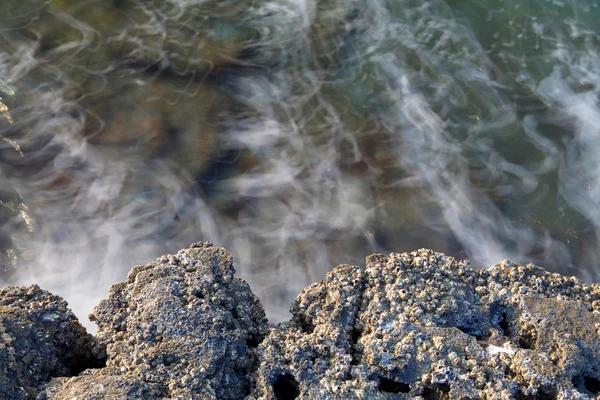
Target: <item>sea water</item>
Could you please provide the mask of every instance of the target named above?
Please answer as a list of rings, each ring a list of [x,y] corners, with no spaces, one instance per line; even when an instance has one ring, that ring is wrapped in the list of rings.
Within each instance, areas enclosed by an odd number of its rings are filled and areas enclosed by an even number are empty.
[[[286,318],[288,305],[302,287],[323,278],[326,271],[341,263],[363,264],[364,257],[374,252],[402,252],[425,247],[471,261],[473,266],[486,267],[506,258],[591,281],[599,280],[598,233],[600,218],[600,4],[591,0],[270,0],[215,1],[211,0],[4,0],[0,5],[0,277],[2,284],[36,284],[65,297],[82,321],[111,284],[123,279],[131,267],[200,240],[208,240],[233,252],[237,273],[248,281],[265,306],[272,322]]]

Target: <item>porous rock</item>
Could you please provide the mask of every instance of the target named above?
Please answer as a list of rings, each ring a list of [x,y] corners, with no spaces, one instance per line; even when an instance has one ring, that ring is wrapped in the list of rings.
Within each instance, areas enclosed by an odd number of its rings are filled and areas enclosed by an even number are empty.
[[[272,331],[259,347],[259,366],[256,372],[253,399],[585,399],[600,395],[599,287],[585,285],[576,279],[549,273],[536,266],[525,266],[504,262],[486,270],[471,269],[468,264],[429,250],[422,250],[408,254],[374,255],[367,259],[366,269],[345,265],[330,271],[325,280],[304,289],[292,306],[293,319]]]
[[[26,287],[6,287],[0,291],[0,398],[15,400],[33,398],[41,387],[52,377],[73,375],[97,363],[91,352],[92,338],[78,322],[75,316],[67,307],[66,301],[41,289],[36,285]]]
[[[52,380],[46,387],[44,392],[39,395],[37,400],[71,399],[87,399],[91,400],[110,399],[132,399],[159,400],[163,399],[160,388],[150,383],[145,382],[141,379],[134,376],[121,374],[119,370],[114,368],[103,368],[101,369],[88,369],[78,376],[69,378],[57,378]]]
[[[253,362],[252,349],[263,339],[267,326],[264,312],[258,300],[252,293],[247,283],[235,277],[231,255],[225,249],[214,247],[209,243],[198,243],[174,255],[164,256],[146,265],[134,267],[126,281],[111,286],[108,299],[101,301],[90,316],[99,326],[97,337],[99,353],[106,351],[108,371],[70,379],[62,378],[53,382],[47,392],[48,399],[69,399],[80,389],[78,399],[136,399],[143,391],[150,398],[191,399],[211,398],[226,399],[242,399],[248,394]],[[102,384],[104,391],[92,395],[86,388]]]
[[[552,273],[532,265],[518,265],[505,261],[486,270],[472,269],[468,263],[429,250],[367,257],[366,268],[342,264],[327,274],[326,279],[304,289],[292,305],[292,319],[276,326],[268,326],[262,307],[245,282],[235,277],[230,253],[209,243],[198,243],[178,253],[133,269],[126,280],[111,287],[108,298],[98,305],[92,315],[100,327],[92,351],[96,358],[107,357],[106,367],[79,372],[63,360],[89,357],[90,345],[63,347],[38,358],[34,345],[40,342],[27,333],[15,335],[20,325],[3,322],[0,355],[9,361],[0,363],[3,373],[0,387],[5,398],[31,398],[40,386],[54,377],[37,397],[41,400],[156,399],[390,399],[589,399],[600,395],[600,287]],[[49,298],[64,308],[64,301],[36,288],[9,288],[1,292],[0,312],[14,316],[6,307],[16,307],[20,320],[43,321],[56,313],[43,314],[41,299]],[[8,347],[31,349],[43,372],[31,377],[24,368],[26,361]],[[62,334],[77,324],[70,319]],[[57,323],[45,329],[57,331]],[[55,366],[63,371],[49,373]]]

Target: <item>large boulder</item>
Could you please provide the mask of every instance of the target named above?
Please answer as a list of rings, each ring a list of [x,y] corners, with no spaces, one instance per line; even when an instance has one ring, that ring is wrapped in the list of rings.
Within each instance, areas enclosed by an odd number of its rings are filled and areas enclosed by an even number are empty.
[[[98,325],[98,353],[106,352],[108,370],[73,378],[60,378],[50,384],[47,393],[48,399],[71,399],[75,393],[78,399],[120,399],[155,398],[190,399],[202,398],[231,399],[243,399],[251,390],[250,381],[254,366],[254,349],[266,334],[267,324],[263,309],[246,282],[234,276],[234,270],[230,253],[209,243],[198,243],[174,255],[164,256],[146,265],[134,267],[126,281],[111,286],[108,299],[101,301],[90,316]],[[88,388],[103,385],[103,391],[93,392]]]
[[[471,269],[468,264],[429,250],[421,250],[410,254],[373,255],[368,258],[366,268],[344,265],[332,270],[325,280],[303,290],[292,307],[293,320],[274,329],[259,347],[259,365],[255,378],[254,399],[523,399],[592,399],[600,392],[599,287],[585,285],[576,279],[548,273],[536,266],[525,266],[504,262],[487,270]]]

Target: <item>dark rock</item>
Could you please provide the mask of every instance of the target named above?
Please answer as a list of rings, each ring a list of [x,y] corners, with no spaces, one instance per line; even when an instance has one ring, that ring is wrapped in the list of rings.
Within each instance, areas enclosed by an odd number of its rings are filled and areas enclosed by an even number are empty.
[[[75,375],[87,368],[101,364],[91,355],[92,336],[87,334],[74,315],[67,307],[66,301],[41,289],[36,284],[29,287],[6,287],[0,291],[0,399],[23,399],[32,398],[37,392],[51,377]]]

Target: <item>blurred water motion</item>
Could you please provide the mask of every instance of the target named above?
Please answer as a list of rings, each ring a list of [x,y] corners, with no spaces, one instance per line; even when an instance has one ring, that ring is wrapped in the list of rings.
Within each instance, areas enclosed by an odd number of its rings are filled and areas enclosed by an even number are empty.
[[[328,268],[341,263],[359,263],[371,252],[405,251],[426,246],[483,266],[508,258],[521,262],[535,262],[549,269],[588,280],[599,280],[597,229],[600,224],[600,65],[599,6],[588,1],[505,0],[449,1],[377,0],[232,1],[152,0],[5,0],[0,5],[0,272],[2,284],[37,284],[65,297],[81,319],[106,292],[107,286],[124,278],[131,267],[200,240],[210,240],[233,251],[239,274],[250,282],[274,322],[286,317],[289,303],[301,288],[323,277]]]

